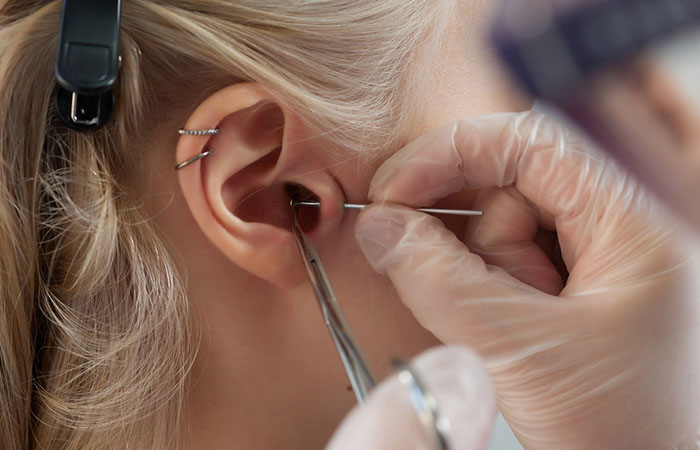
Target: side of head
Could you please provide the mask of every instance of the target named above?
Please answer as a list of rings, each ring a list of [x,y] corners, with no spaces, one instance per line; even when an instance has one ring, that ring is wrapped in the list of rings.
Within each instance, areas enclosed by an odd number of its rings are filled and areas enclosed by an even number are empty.
[[[0,403],[0,440],[7,449],[42,448],[177,448],[178,417],[185,397],[185,382],[196,348],[181,271],[173,245],[154,224],[141,192],[150,181],[152,160],[184,156],[201,150],[201,145],[234,149],[235,157],[214,153],[211,163],[182,173],[179,180],[193,215],[210,240],[233,261],[263,279],[284,285],[289,279],[239,249],[259,243],[262,249],[281,236],[274,218],[252,208],[233,214],[236,205],[262,191],[262,200],[279,201],[280,191],[266,197],[265,188],[290,180],[305,184],[320,197],[341,198],[333,181],[324,177],[322,168],[300,164],[305,145],[319,149],[368,151],[396,148],[423,106],[418,102],[428,71],[409,69],[433,47],[436,35],[456,4],[429,0],[306,2],[192,0],[156,1],[136,0],[123,2],[121,45],[122,64],[113,117],[105,128],[87,135],[70,131],[53,114],[54,69],[61,3],[57,1],[6,1],[0,4]],[[222,134],[209,141],[186,137],[178,141],[176,128],[201,125],[222,127]],[[148,149],[165,147],[173,153],[164,155]],[[261,220],[271,228],[245,225]],[[224,108],[205,106],[207,97]],[[331,220],[335,211],[321,210]],[[323,143],[308,142],[322,135]],[[196,212],[206,202],[212,207]]]

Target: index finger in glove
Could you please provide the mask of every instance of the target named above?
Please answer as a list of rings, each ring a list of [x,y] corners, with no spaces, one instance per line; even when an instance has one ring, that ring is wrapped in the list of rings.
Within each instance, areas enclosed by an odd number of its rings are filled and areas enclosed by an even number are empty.
[[[419,377],[427,390],[437,401],[438,415],[443,425],[448,424],[445,438],[451,450],[483,450],[487,448],[496,412],[495,395],[484,366],[474,352],[464,347],[436,347],[418,356],[411,365],[413,370]],[[336,432],[326,450],[375,450],[394,449],[417,450],[435,450],[430,435],[419,419],[413,407],[410,388],[402,384],[396,375],[383,382],[373,391],[365,404],[354,409]]]
[[[431,205],[437,200],[462,189],[465,185],[474,188],[515,185],[522,194],[544,211],[555,216],[564,211],[570,211],[578,205],[586,205],[586,199],[581,197],[592,192],[584,187],[595,180],[606,160],[587,150],[590,146],[581,138],[542,114],[528,112],[498,114],[460,121],[437,130],[409,144],[386,161],[376,173],[370,187],[370,199],[376,202],[388,201],[416,207]]]

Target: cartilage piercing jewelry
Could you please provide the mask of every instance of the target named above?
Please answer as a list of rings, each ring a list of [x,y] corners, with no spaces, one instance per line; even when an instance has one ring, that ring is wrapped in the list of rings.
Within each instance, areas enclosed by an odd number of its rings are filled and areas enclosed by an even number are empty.
[[[209,155],[210,154],[210,150],[205,150],[205,151],[194,156],[183,162],[178,164],[175,166],[175,170],[179,170],[184,168],[193,163]]]
[[[221,130],[218,128],[213,129],[197,130],[179,129],[178,132],[180,135],[197,136],[210,136],[219,134]],[[174,170],[179,170],[184,168],[193,163],[205,157],[212,151],[208,149],[203,152],[194,156],[183,162],[176,165]]]
[[[215,135],[219,134],[221,130],[218,128],[214,129],[200,130],[198,130],[179,129],[178,132],[181,135],[202,136],[206,136]]]

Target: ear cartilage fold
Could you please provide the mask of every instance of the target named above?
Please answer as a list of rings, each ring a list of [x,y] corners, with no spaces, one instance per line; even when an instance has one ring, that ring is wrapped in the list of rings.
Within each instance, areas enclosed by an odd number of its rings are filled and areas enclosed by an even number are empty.
[[[433,214],[467,216],[483,216],[483,211],[473,210],[436,209],[435,208],[418,208],[418,211]],[[294,206],[301,207],[320,207],[320,202],[304,201],[294,202]],[[369,204],[361,204],[343,203],[343,209],[360,210],[364,208]]]
[[[201,136],[206,136],[215,135],[219,134],[221,130],[218,128],[214,128],[216,129],[197,130],[179,129],[178,132],[180,135]]]

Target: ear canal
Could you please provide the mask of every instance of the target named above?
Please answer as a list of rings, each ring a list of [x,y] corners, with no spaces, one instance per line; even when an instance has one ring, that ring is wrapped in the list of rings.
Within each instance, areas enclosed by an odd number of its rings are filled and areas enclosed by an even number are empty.
[[[264,223],[285,229],[291,229],[293,209],[289,200],[302,201],[319,201],[318,196],[304,186],[294,183],[279,183],[259,190],[248,196],[233,208],[233,212],[240,220],[253,223]],[[302,230],[309,232],[316,227],[320,219],[320,209],[312,207],[301,207],[297,217]]]
[[[284,187],[286,193],[292,203],[303,201],[320,202],[319,197],[306,187],[297,183],[287,182]],[[305,232],[311,232],[319,222],[320,218],[320,208],[312,207],[300,207],[297,214],[297,219],[301,228]],[[293,212],[293,207],[290,207],[290,212]]]
[[[319,201],[318,197],[310,190],[304,186],[300,184],[291,182],[284,183],[284,189],[286,193],[292,202],[309,201]]]

